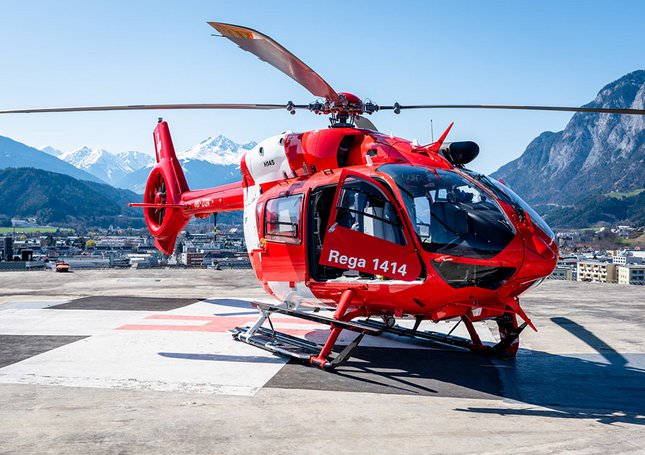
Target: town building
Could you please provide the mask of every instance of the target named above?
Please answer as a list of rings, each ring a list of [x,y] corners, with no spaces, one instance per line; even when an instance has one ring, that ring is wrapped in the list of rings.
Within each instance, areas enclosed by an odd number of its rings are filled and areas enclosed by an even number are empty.
[[[556,268],[576,268],[577,263],[579,258],[575,255],[569,255],[567,256],[562,256],[558,258],[557,264]]]
[[[645,265],[641,264],[632,264],[628,265],[622,265],[618,267],[617,275],[619,284],[645,285]]]
[[[637,256],[620,255],[616,256],[612,256],[612,263],[619,265],[636,264],[642,264],[643,262],[643,258]]]
[[[181,254],[181,258],[180,263],[185,265],[189,267],[202,267],[203,265],[204,258],[206,255],[206,253],[200,252],[185,252]]]
[[[575,280],[576,274],[576,270],[569,267],[556,267],[552,273],[550,277],[551,279],[562,280],[567,280],[571,281]]]
[[[615,283],[617,280],[617,265],[612,263],[593,261],[580,261],[577,265],[577,281],[600,282],[608,282]]]

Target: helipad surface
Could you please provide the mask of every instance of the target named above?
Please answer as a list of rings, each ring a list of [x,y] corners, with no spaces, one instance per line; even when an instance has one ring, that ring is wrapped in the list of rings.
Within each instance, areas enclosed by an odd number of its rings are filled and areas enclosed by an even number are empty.
[[[395,337],[366,337],[352,360],[333,374],[297,364],[232,339],[228,329],[252,323],[256,314],[249,301],[266,299],[250,272],[237,271],[84,271],[66,275],[42,272],[9,272],[0,274],[0,421],[0,453],[245,453],[251,450],[285,453],[460,453],[645,452],[645,343],[640,339],[644,325],[645,287],[548,282],[526,297],[523,304],[541,331],[524,335],[520,354],[515,361],[505,362],[432,343],[406,343]],[[329,327],[284,316],[273,316],[275,329],[322,343]],[[484,340],[494,342],[494,333],[483,323],[477,327]],[[448,332],[453,324],[445,323],[428,328]]]

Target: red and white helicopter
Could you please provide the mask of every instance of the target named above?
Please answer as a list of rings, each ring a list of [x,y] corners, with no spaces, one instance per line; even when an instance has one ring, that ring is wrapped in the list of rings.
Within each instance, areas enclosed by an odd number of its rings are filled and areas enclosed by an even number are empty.
[[[260,318],[252,326],[235,329],[235,339],[330,370],[345,362],[365,334],[379,335],[384,332],[446,343],[510,358],[516,354],[521,331],[528,325],[535,328],[521,307],[518,296],[553,272],[558,255],[554,234],[537,213],[503,183],[465,168],[480,152],[475,142],[445,142],[450,126],[436,143],[423,145],[379,132],[364,116],[378,111],[435,108],[524,109],[644,115],[644,110],[537,106],[481,105],[400,105],[380,106],[349,93],[336,92],[323,78],[270,37],[249,28],[229,24],[209,22],[220,34],[285,73],[321,99],[308,105],[282,104],[192,104],[107,106],[6,110],[0,113],[181,109],[287,109],[292,113],[300,109],[330,116],[330,128],[298,133],[288,132],[265,139],[240,159],[241,182],[202,190],[190,190],[174,150],[167,122],[160,120],[153,133],[157,163],[147,181],[143,204],[145,219],[157,247],[166,254],[172,254],[177,237],[192,217],[204,218],[219,212],[243,210],[245,240],[254,272],[266,291],[279,301],[276,305],[256,303]],[[328,324],[331,332],[324,346],[274,331],[270,319],[274,312]],[[422,320],[439,321],[453,319],[466,326],[471,339],[419,329]],[[472,323],[488,319],[497,321],[501,340],[495,347],[483,344]],[[332,350],[342,330],[358,332],[356,339],[336,355]],[[413,318],[413,327],[398,325],[396,318]],[[321,315],[320,309],[334,310],[332,318]]]

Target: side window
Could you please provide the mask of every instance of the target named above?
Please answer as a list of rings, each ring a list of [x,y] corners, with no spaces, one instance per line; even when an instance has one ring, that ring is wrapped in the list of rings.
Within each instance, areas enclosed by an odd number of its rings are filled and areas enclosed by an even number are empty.
[[[300,216],[302,200],[302,194],[291,196],[278,198],[267,201],[265,211],[265,237],[269,240],[287,243],[299,243],[301,238],[300,225]]]
[[[369,183],[349,176],[344,182],[341,193],[335,222],[344,227],[400,245],[406,245],[401,223],[394,207],[385,195],[376,187]]]
[[[414,199],[414,212],[410,211],[412,216],[414,217],[413,226],[415,226],[417,232],[422,242],[426,242],[430,241],[431,235],[431,212],[430,201],[428,197],[418,197]]]

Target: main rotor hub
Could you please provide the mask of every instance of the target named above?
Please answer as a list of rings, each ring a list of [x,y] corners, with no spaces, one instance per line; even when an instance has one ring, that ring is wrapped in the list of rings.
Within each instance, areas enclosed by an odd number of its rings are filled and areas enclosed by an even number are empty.
[[[339,95],[340,102],[334,102],[328,99],[315,101],[306,106],[308,110],[316,114],[330,115],[330,122],[332,127],[353,127],[357,116],[364,114],[371,114],[380,110],[378,105],[369,100],[363,102],[360,98],[353,94],[346,92],[340,92]],[[287,109],[291,114],[295,114],[296,106],[290,101],[287,105]]]

